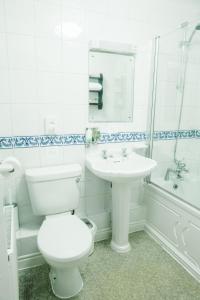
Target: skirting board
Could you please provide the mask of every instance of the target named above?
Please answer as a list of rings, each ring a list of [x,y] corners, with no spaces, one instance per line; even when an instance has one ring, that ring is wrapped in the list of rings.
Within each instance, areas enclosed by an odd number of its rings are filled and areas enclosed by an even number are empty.
[[[39,252],[29,255],[25,255],[18,258],[18,271],[39,266],[45,263],[45,261],[41,254]]]
[[[183,268],[193,276],[196,280],[200,282],[200,273],[196,266],[189,261],[188,258],[179,251],[167,240],[154,228],[149,224],[145,224],[144,229],[147,234],[165,250],[168,254],[180,264],[181,264]]]
[[[30,255],[28,255],[22,256],[18,258],[18,270],[22,270],[34,267],[41,265],[45,263],[44,259],[40,253],[38,252],[39,253],[34,253]],[[95,238],[95,242],[96,242],[108,239],[111,237],[111,228],[104,228],[106,229],[101,229],[97,231]],[[136,222],[131,222],[129,227],[129,231],[130,233],[139,231],[144,230],[145,220],[141,220]]]

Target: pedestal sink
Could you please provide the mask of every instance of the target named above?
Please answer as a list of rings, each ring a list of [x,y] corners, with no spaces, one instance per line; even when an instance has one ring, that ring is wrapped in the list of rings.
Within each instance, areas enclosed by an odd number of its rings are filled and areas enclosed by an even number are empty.
[[[130,249],[130,245],[128,240],[129,226],[129,206],[131,198],[131,182],[136,179],[147,176],[151,171],[157,164],[154,160],[150,159],[132,152],[123,156],[121,152],[115,154],[105,155],[105,150],[103,155],[102,152],[89,153],[86,157],[86,165],[89,170],[97,176],[105,180],[112,182],[112,233],[111,248],[115,251],[121,253],[128,252]]]

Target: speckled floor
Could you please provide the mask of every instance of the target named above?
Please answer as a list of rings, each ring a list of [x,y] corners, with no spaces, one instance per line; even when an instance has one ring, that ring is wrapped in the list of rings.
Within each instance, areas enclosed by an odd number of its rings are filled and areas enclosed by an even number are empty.
[[[143,300],[159,300],[163,299],[168,300],[200,300],[200,284],[192,277],[156,243],[144,232],[137,232],[130,235],[130,242],[133,250],[126,254],[118,254],[110,250],[109,241],[99,242],[95,244],[95,252],[81,268],[81,272],[84,280],[84,287],[79,295],[70,299],[77,300]],[[20,300],[52,300],[57,298],[52,294],[48,278],[48,268],[46,264],[29,270],[20,272]]]

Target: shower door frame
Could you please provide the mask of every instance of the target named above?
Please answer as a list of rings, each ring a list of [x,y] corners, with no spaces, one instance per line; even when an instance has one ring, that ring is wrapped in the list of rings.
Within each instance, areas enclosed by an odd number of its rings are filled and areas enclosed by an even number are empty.
[[[152,53],[153,51],[152,60],[152,75],[153,73],[150,92],[149,97],[150,104],[149,107],[149,121],[147,126],[147,130],[148,134],[147,134],[149,142],[147,154],[148,157],[152,159],[153,153],[154,134],[155,130],[154,131],[155,119],[156,106],[157,98],[157,85],[158,77],[159,55],[159,50],[160,36],[156,36],[153,41],[153,46]],[[151,180],[151,175],[149,175],[146,179],[147,184],[153,185],[154,186],[173,196],[174,196],[178,199],[188,204],[188,202],[184,199],[175,194],[161,186],[155,183]],[[183,62],[182,60],[181,65],[184,61],[184,48],[184,43],[188,42],[187,41],[185,31],[184,33],[182,49],[182,56]],[[183,93],[182,97],[184,98],[185,75],[181,73],[181,74],[179,75],[184,76],[184,81],[182,77],[183,83]],[[188,26],[188,23],[183,23],[180,27],[179,29],[183,29]],[[176,137],[175,143],[176,143],[174,147],[175,147],[174,151],[176,151],[177,145],[177,139]],[[180,114],[179,119],[181,119],[182,108],[180,108]],[[184,72],[185,74],[186,70],[187,66],[181,66],[184,67]],[[173,161],[175,158],[176,153],[174,153]],[[195,208],[197,208],[191,204],[189,204]],[[183,98],[182,101],[181,105],[183,105]],[[181,124],[178,124],[179,128]],[[180,120],[178,120],[179,122],[180,123]],[[185,50],[188,51],[188,49]],[[185,54],[188,55],[188,53]]]

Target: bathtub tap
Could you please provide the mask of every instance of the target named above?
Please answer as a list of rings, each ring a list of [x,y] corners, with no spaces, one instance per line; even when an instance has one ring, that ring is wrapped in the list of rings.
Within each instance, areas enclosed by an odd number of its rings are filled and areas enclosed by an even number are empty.
[[[182,180],[183,180],[184,176],[183,178],[182,172],[187,173],[190,171],[186,168],[186,164],[184,162],[180,161],[176,161],[176,169],[169,168],[168,167],[166,172],[165,175],[164,180],[168,181],[170,178],[170,174],[173,173],[175,174],[177,179]]]
[[[167,168],[167,170],[165,174],[164,180],[167,181],[170,179],[170,174],[172,173],[177,174],[177,171],[176,170],[171,168]]]

